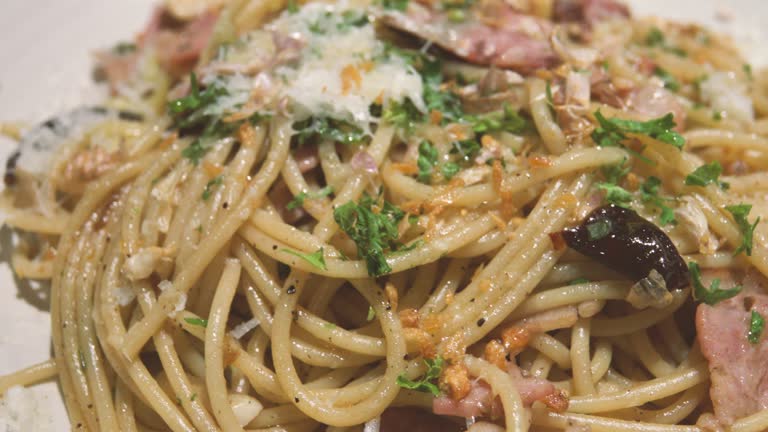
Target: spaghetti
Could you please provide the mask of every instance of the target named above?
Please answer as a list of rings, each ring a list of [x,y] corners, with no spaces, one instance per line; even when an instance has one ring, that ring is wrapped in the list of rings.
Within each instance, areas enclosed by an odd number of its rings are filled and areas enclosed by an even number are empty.
[[[762,333],[768,306],[768,252],[759,218],[766,213],[768,74],[751,70],[726,39],[697,26],[631,18],[625,6],[609,0],[421,3],[396,0],[305,4],[240,0],[197,11],[178,1],[158,10],[140,39],[99,55],[100,66],[114,93],[104,108],[87,108],[20,136],[22,152],[9,161],[3,203],[20,240],[12,261],[18,276],[50,281],[54,358],[0,379],[0,392],[57,376],[73,430],[271,431],[436,430],[749,431],[768,430],[768,394],[762,385],[768,341]],[[51,143],[42,159],[30,159],[31,143]]]

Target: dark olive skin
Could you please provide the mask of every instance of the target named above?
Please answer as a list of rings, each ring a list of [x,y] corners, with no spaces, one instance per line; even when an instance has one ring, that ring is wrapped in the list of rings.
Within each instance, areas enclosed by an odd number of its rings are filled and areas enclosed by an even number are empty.
[[[637,281],[646,277],[654,269],[663,277],[668,290],[681,289],[689,285],[689,272],[685,262],[668,236],[654,224],[638,215],[635,211],[611,204],[600,207],[592,211],[580,225],[565,229],[561,234],[567,245],[573,249]]]

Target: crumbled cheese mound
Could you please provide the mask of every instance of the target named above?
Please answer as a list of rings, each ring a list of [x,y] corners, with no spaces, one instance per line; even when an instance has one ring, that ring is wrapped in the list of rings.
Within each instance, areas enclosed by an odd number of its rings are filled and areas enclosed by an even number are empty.
[[[356,13],[353,9],[345,9],[345,4],[333,5],[314,3],[306,6],[296,13],[286,13],[275,22],[274,29],[288,32],[293,37],[306,42],[297,67],[280,67],[277,72],[286,84],[283,94],[290,100],[296,117],[300,120],[314,115],[334,118],[355,123],[366,131],[370,123],[377,121],[370,112],[370,106],[375,103],[385,104],[389,101],[402,101],[407,97],[422,111],[426,110],[422,97],[422,81],[420,75],[399,56],[383,56],[386,45],[375,37],[373,24],[349,25],[349,14]]]
[[[743,122],[749,122],[754,121],[754,109],[751,98],[748,93],[748,90],[745,84],[737,79],[733,73],[721,72],[714,72],[700,83],[701,96],[704,102],[712,106],[715,111],[724,113],[727,117]]]

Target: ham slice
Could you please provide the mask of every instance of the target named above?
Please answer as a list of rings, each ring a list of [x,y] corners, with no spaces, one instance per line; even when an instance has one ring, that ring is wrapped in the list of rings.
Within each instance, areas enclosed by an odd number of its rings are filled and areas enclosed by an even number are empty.
[[[473,417],[482,417],[499,418],[503,416],[503,409],[499,398],[493,396],[490,386],[482,380],[475,380],[472,384],[469,394],[462,399],[454,400],[446,396],[442,396],[433,400],[433,410],[436,414],[456,416],[468,418]],[[544,379],[531,377],[524,377],[518,367],[510,363],[508,370],[519,392],[524,405],[529,407],[538,400],[556,411],[564,411],[568,405],[567,397],[550,382]]]
[[[218,16],[217,12],[208,11],[187,22],[179,21],[168,13],[164,8],[160,7],[155,9],[147,25],[138,40],[136,51],[122,54],[111,51],[100,51],[95,54],[97,67],[109,84],[114,93],[121,83],[127,82],[135,73],[141,54],[148,49],[153,49],[162,68],[174,78],[178,78],[188,73],[193,69],[202,53],[206,48],[211,39]]]
[[[756,344],[751,344],[747,337],[750,324],[751,312],[755,311],[768,319],[768,300],[766,280],[755,272],[751,272],[741,280],[745,290],[737,296],[712,306],[700,304],[696,312],[696,322],[697,334],[702,353],[708,362],[711,381],[710,395],[718,421],[723,425],[729,425],[738,419],[768,408],[768,338],[765,333]],[[702,278],[706,287],[715,276],[721,280],[721,288],[726,289],[736,285],[740,276],[727,272],[706,272]]]
[[[417,36],[435,44],[472,63],[510,69],[523,73],[529,73],[537,69],[555,66],[559,61],[548,40],[553,28],[551,21],[519,13],[504,2],[486,1],[479,7],[466,13],[466,21],[458,23],[451,21],[445,13],[433,10],[419,3],[410,2],[406,12],[388,11],[383,14],[382,21],[388,25]]]

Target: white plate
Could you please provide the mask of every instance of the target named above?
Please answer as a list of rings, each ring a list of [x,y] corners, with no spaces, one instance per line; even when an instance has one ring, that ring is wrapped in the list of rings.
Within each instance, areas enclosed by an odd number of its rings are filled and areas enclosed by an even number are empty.
[[[90,54],[94,49],[111,45],[118,41],[127,39],[140,30],[151,11],[153,0],[0,0],[0,120],[40,121],[56,112],[84,101],[93,101],[97,96],[90,85]],[[16,284],[6,263],[8,251],[4,249],[0,254],[4,262],[0,266],[0,375],[47,359],[50,354],[50,322],[44,294]],[[632,0],[636,15],[657,15],[685,21],[696,21],[726,32],[736,37],[742,45],[749,61],[755,64],[768,64],[768,50],[759,43],[768,39],[759,24],[768,22],[768,3],[763,0]],[[27,412],[35,423],[18,430],[55,431],[69,430],[67,419],[55,383],[49,383],[33,388],[36,407]],[[0,140],[0,161],[4,161],[11,148],[9,142]],[[10,415],[0,404],[0,430],[5,430],[3,417]]]

